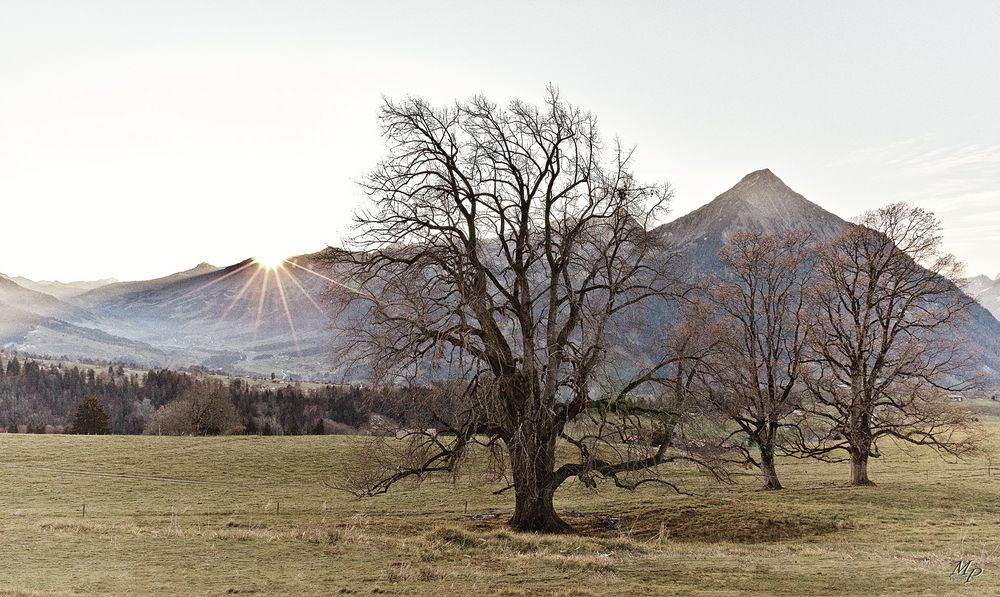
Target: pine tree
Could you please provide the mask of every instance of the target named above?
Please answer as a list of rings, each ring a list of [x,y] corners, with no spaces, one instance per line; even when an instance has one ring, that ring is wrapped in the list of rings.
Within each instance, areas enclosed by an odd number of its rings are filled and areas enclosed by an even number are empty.
[[[73,423],[73,433],[90,435],[99,434],[110,434],[109,418],[104,408],[100,402],[96,397],[91,396],[86,398],[78,405]]]

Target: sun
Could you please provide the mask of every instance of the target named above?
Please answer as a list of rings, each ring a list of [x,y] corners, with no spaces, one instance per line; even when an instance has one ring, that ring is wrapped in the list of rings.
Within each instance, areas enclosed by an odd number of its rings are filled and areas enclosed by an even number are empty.
[[[262,252],[253,258],[253,261],[259,266],[265,269],[272,270],[280,269],[287,258],[285,255],[272,252]]]

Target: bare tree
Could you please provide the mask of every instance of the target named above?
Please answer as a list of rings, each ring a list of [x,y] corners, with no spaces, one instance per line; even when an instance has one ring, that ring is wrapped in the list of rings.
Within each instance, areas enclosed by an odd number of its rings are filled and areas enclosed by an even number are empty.
[[[945,393],[972,389],[978,380],[970,370],[973,355],[965,349],[960,326],[972,301],[953,282],[960,279],[962,265],[951,255],[941,252],[940,223],[931,212],[899,203],[866,213],[855,224],[819,249],[816,290],[819,309],[817,332],[810,347],[814,366],[807,377],[814,404],[809,413],[821,426],[802,442],[814,439],[810,451],[821,458],[842,450],[851,458],[851,485],[872,485],[866,468],[870,457],[879,457],[878,442],[885,437],[911,444],[930,446],[946,454],[959,455],[973,448],[969,415],[947,403]]]
[[[807,299],[812,261],[809,235],[801,232],[764,235],[750,232],[738,232],[721,248],[720,259],[726,269],[710,296],[718,314],[715,324],[707,328],[714,331],[717,341],[708,359],[707,376],[704,394],[717,412],[738,426],[731,436],[744,434],[758,450],[759,462],[748,447],[742,448],[747,462],[761,469],[765,489],[782,489],[775,467],[775,455],[783,446],[778,443],[780,430],[792,424],[787,419],[799,406],[804,390],[801,374],[805,348],[811,326]]]
[[[692,459],[682,448],[676,417],[649,387],[667,374],[673,360],[655,354],[646,362],[627,362],[628,374],[611,368],[611,340],[636,341],[636,326],[644,325],[642,307],[669,298],[675,289],[649,227],[672,195],[667,185],[643,185],[630,172],[631,152],[615,144],[606,151],[592,115],[565,103],[552,89],[542,109],[514,100],[505,110],[481,97],[446,108],[435,108],[420,99],[384,103],[380,117],[390,154],[364,181],[374,206],[358,215],[354,248],[335,257],[350,270],[342,295],[349,316],[353,355],[378,384],[438,379],[461,380],[450,399],[452,416],[429,412],[428,429],[410,429],[408,439],[394,444],[395,455],[373,458],[354,491],[367,495],[384,492],[397,480],[456,470],[472,444],[483,444],[497,456],[496,470],[508,478],[516,499],[510,526],[524,531],[561,531],[569,528],[553,508],[553,494],[564,481],[575,477],[590,486],[603,477],[630,489],[655,478],[638,477],[640,472],[674,460]],[[558,440],[575,449],[575,458],[556,460]],[[671,434],[641,433],[667,420]]]
[[[197,384],[170,402],[158,409],[147,425],[144,434],[190,435],[199,436],[237,433],[243,431],[240,418],[225,388],[220,384]]]

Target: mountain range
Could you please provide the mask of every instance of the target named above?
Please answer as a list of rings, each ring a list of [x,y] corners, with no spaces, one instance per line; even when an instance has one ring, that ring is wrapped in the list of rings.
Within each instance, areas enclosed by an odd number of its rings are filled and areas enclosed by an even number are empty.
[[[290,379],[338,380],[340,369],[331,356],[339,338],[325,295],[336,276],[323,252],[291,258],[280,268],[268,269],[249,259],[223,268],[204,263],[166,277],[146,281],[40,282],[0,275],[0,345],[7,349],[60,358],[85,358],[137,364],[141,366],[201,366],[241,375],[275,375]],[[721,270],[717,252],[734,231],[770,233],[809,228],[818,239],[828,239],[851,224],[796,193],[768,169],[749,173],[736,185],[707,204],[655,230],[679,257],[678,266],[690,269],[692,275],[711,275]],[[985,307],[974,306],[965,331],[979,353],[983,367],[1000,373],[1000,323]],[[970,280],[969,294],[1000,314],[1000,280],[983,276]]]
[[[36,281],[20,276],[9,278],[0,274],[0,277],[11,280],[20,286],[25,288],[50,295],[60,299],[68,299],[79,295],[91,290],[117,282],[118,280],[112,278],[90,281],[75,281],[66,283],[58,281]]]
[[[61,299],[21,286],[8,277],[0,277],[0,345],[9,350],[61,358],[98,359],[150,367],[199,366],[241,375],[269,375],[273,373],[282,378],[332,380],[336,369],[330,365],[331,319],[323,305],[323,295],[329,283],[328,268],[317,254],[290,258],[282,269],[268,269],[249,259],[224,268],[203,263],[191,269],[158,279],[142,281],[110,282]]]

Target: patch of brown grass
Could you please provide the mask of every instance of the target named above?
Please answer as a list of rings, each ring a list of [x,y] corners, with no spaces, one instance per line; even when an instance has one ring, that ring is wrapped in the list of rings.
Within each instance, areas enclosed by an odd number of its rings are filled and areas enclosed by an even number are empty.
[[[700,507],[687,507],[675,512],[664,513],[661,522],[662,536],[657,532],[657,538],[685,541],[751,543],[762,543],[789,540],[822,535],[856,527],[850,519],[836,514],[799,512],[783,513],[748,508],[735,504]],[[647,513],[646,518],[657,518],[656,513]]]

